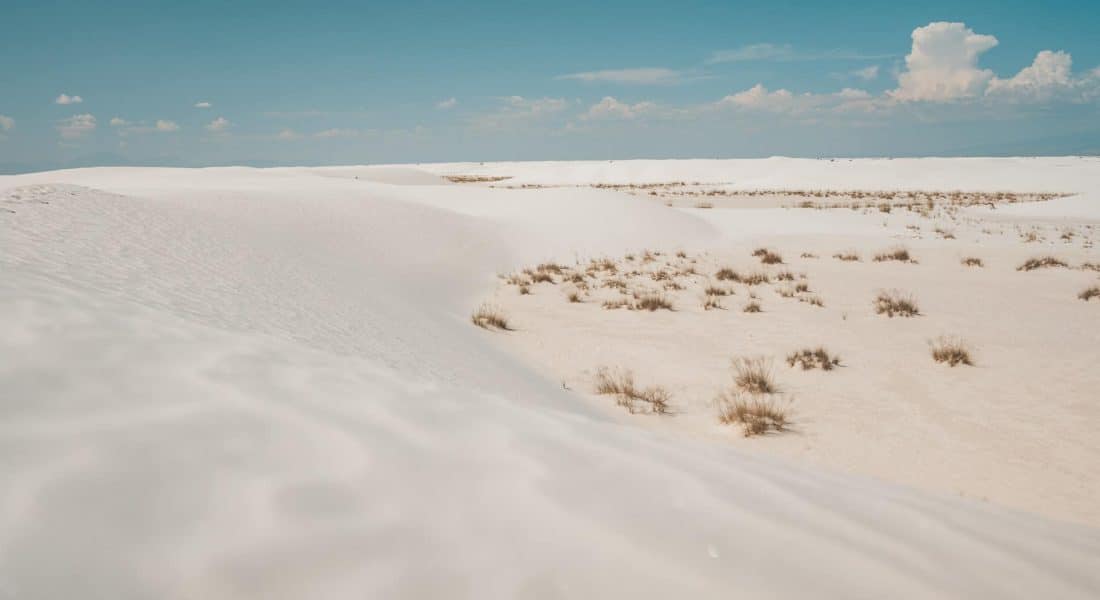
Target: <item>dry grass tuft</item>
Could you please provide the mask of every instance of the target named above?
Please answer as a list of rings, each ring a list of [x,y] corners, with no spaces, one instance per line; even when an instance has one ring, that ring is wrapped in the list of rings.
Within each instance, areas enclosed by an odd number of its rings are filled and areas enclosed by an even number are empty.
[[[1096,297],[1100,297],[1100,286],[1093,286],[1084,290],[1078,294],[1078,298],[1084,301],[1088,301],[1092,298]]]
[[[824,302],[819,296],[815,295],[809,295],[805,296],[800,296],[799,301],[818,307],[824,307]]]
[[[717,280],[722,281],[728,281],[741,282],[741,277],[737,272],[730,268],[721,268],[714,275]]]
[[[965,266],[972,267],[985,267],[982,259],[975,257],[966,257],[961,260],[961,264]]]
[[[613,370],[601,366],[596,372],[596,393],[603,395],[615,395],[617,404],[626,408],[633,414],[639,411],[639,405],[647,408],[649,412],[656,414],[669,414],[671,394],[664,388],[659,386],[650,386],[643,389],[637,386],[632,373],[628,370]]]
[[[711,202],[703,201],[695,204],[695,208],[700,209],[710,209],[714,208],[714,204]]]
[[[750,286],[768,283],[771,283],[771,277],[765,272],[757,271],[741,277],[741,282]]]
[[[785,270],[776,274],[776,279],[780,281],[795,281],[795,275],[791,272],[789,270]]]
[[[507,318],[499,307],[488,304],[482,304],[471,316],[471,321],[477,326],[486,329],[490,329],[494,328],[502,330],[511,330]]]
[[[851,262],[860,261],[860,257],[858,253],[854,251],[846,251],[844,252],[840,252],[833,255],[833,258],[843,261],[847,262]]]
[[[912,296],[907,294],[903,294],[896,290],[879,292],[874,300],[875,312],[878,314],[885,314],[891,318],[896,315],[906,317],[912,317],[920,314],[917,306]]]
[[[673,311],[673,305],[670,299],[665,295],[661,293],[651,292],[645,292],[636,295],[635,298],[634,308],[638,310],[647,310],[652,312],[661,309]]]
[[[1060,267],[1064,268],[1069,266],[1067,263],[1052,256],[1045,256],[1030,258],[1018,267],[1016,271],[1029,271],[1043,268]]]
[[[712,296],[725,296],[732,295],[733,291],[727,288],[717,286],[713,285],[708,285],[703,290],[705,295]]]
[[[873,262],[899,261],[902,262],[914,262],[907,248],[899,246],[884,252],[874,255]]]
[[[570,303],[580,303],[584,301],[580,292],[574,290],[567,293],[567,298]]]
[[[556,283],[552,275],[547,272],[540,272],[535,272],[531,275],[531,279],[532,283],[541,283],[545,282],[549,283],[554,284]]]
[[[758,313],[762,312],[762,308],[759,302],[754,300],[749,302],[743,306],[743,312],[750,313]]]
[[[781,432],[786,430],[789,422],[785,409],[769,397],[732,391],[720,394],[717,399],[719,411],[719,421],[725,424],[741,424],[744,436],[749,437],[766,434],[771,431]]]
[[[800,282],[795,285],[795,293],[805,293],[810,291],[808,283],[804,282]]]
[[[1100,272],[1100,263],[1084,262],[1078,267],[1082,270],[1087,270],[1096,271]]]
[[[840,364],[840,360],[838,356],[829,354],[824,348],[819,346],[813,349],[805,348],[792,353],[787,356],[786,361],[793,368],[796,364],[800,364],[803,370],[809,370],[817,368],[827,371],[831,370]]]
[[[609,310],[614,310],[622,308],[632,308],[630,301],[624,298],[618,298],[620,299],[606,300],[602,303],[602,307]]]
[[[933,359],[937,362],[946,362],[952,367],[956,366],[960,364],[970,366],[973,364],[967,345],[960,339],[956,337],[942,336],[930,342]]]
[[[808,259],[817,259],[819,255],[809,252],[802,252],[800,255],[801,258]]]
[[[739,390],[754,394],[772,394],[777,392],[778,388],[772,377],[772,360],[758,355],[757,357],[737,357],[732,362],[734,382]]]
[[[704,297],[703,306],[704,310],[720,309],[721,310],[725,309],[721,302],[721,295],[716,295],[708,294]]]
[[[519,294],[522,295],[529,295],[530,293],[530,289],[528,285],[524,284],[518,287]]]
[[[783,264],[782,256],[777,253],[765,248],[759,248],[753,252],[753,256],[760,258],[761,263],[766,264]]]

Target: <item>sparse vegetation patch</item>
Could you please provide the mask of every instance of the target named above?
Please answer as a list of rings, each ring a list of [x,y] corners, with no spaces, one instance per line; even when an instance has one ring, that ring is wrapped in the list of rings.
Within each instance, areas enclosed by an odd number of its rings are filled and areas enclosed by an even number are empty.
[[[967,345],[960,339],[956,337],[942,336],[930,342],[933,360],[941,363],[946,362],[952,367],[959,365],[965,365],[969,366],[973,364]]]
[[[665,388],[658,386],[650,386],[643,388],[636,385],[632,371],[622,369],[610,369],[606,367],[600,367],[596,374],[596,390],[599,395],[616,395],[616,403],[626,408],[631,414],[644,410],[656,414],[669,414],[671,395]]]
[[[879,292],[874,301],[875,312],[878,314],[885,314],[891,318],[895,316],[910,317],[915,316],[920,314],[915,301],[911,295],[904,294],[896,290]]]

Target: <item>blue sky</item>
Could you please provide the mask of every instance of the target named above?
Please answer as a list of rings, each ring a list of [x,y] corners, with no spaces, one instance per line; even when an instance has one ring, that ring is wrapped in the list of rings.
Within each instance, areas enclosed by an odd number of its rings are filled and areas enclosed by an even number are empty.
[[[1052,154],[1100,152],[1100,11],[1087,1],[859,2],[558,2],[60,2],[19,0],[5,5],[0,52],[0,171],[94,164],[305,164],[473,160],[677,157]]]

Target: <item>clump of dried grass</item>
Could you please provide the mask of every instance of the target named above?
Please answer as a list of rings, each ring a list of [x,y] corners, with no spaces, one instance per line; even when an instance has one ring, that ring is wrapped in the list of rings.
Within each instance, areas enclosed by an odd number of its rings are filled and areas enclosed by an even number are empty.
[[[781,255],[766,248],[758,248],[753,252],[753,256],[760,258],[761,263],[766,264],[782,264],[783,260]]]
[[[670,405],[671,395],[665,388],[658,386],[649,386],[641,389],[635,382],[633,372],[623,369],[610,369],[606,367],[600,367],[596,374],[596,393],[603,395],[615,395],[617,405],[627,408],[630,413],[636,413],[643,407],[653,414],[667,414],[671,412]]]
[[[1078,298],[1084,301],[1088,301],[1092,298],[1096,297],[1100,297],[1100,286],[1093,286],[1084,290],[1078,294]]]
[[[973,365],[968,346],[959,338],[946,336],[942,336],[930,342],[932,355],[933,359],[937,362],[945,362],[954,367],[960,364],[969,366]]]
[[[511,330],[507,318],[503,312],[499,307],[489,304],[482,304],[471,316],[472,323],[479,327],[486,329],[490,329]]]
[[[714,277],[720,281],[728,281],[741,282],[741,276],[734,270],[730,268],[721,268],[715,273]]]
[[[665,295],[658,292],[639,292],[635,296],[634,308],[638,310],[646,310],[652,312],[661,309],[673,311],[673,302]]]
[[[1040,257],[1033,257],[1028,259],[1017,268],[1017,271],[1030,271],[1042,268],[1060,267],[1063,268],[1068,267],[1067,263],[1052,256],[1044,256]]]
[[[771,278],[766,272],[758,271],[741,277],[741,283],[751,286],[760,284],[771,283]]]
[[[823,347],[812,348],[804,348],[788,355],[786,359],[789,366],[793,367],[797,364],[800,364],[803,370],[809,370],[817,368],[827,371],[831,370],[840,364],[840,360],[838,356],[832,355]]]
[[[972,267],[985,267],[982,259],[975,257],[966,257],[961,260],[961,264],[965,266]]]
[[[813,306],[820,307],[824,307],[824,302],[819,296],[815,295],[807,295],[805,296],[800,296],[799,299],[800,302],[807,303]]]
[[[899,246],[875,255],[873,259],[874,262],[898,261],[901,262],[914,262],[907,248]]]
[[[885,314],[891,318],[896,315],[906,317],[912,317],[920,314],[919,309],[913,297],[896,290],[890,291],[881,291],[875,298],[873,303],[877,314]]]
[[[749,302],[743,306],[743,312],[750,313],[758,313],[762,312],[762,307],[760,303],[754,300]]]
[[[756,395],[734,390],[720,393],[716,400],[719,412],[719,421],[725,424],[740,424],[745,437],[763,435],[771,431],[784,432],[790,423],[785,409],[771,397],[763,395]]]
[[[847,262],[851,262],[860,261],[860,256],[857,252],[853,251],[845,251],[843,252],[839,252],[833,255],[833,258],[843,261]]]
[[[756,394],[772,394],[777,392],[778,388],[772,376],[772,360],[762,356],[754,357],[737,357],[732,362],[732,367],[735,384],[740,391]]]
[[[724,310],[724,307],[721,302],[721,295],[706,294],[704,298],[703,305],[704,310],[720,309]]]

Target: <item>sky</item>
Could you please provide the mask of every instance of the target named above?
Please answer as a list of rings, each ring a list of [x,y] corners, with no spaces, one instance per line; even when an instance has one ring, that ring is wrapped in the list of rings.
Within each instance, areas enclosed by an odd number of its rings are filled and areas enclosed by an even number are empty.
[[[1092,0],[923,1],[918,3],[783,1],[755,2],[427,2],[85,1],[15,0],[0,8],[0,173],[95,165],[297,165],[459,161],[794,156],[1053,155],[1100,153],[1100,14]]]

